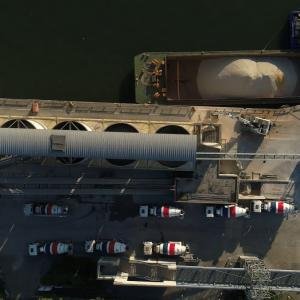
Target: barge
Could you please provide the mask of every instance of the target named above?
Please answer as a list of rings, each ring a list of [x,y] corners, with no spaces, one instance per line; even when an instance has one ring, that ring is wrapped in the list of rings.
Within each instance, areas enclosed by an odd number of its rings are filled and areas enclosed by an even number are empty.
[[[283,105],[295,105],[300,103],[300,53],[296,51],[266,50],[253,50],[247,51],[185,52],[153,52],[143,53],[135,57],[135,80],[136,102],[141,103],[153,103],[169,105],[198,105],[221,106],[266,107],[279,107]],[[248,73],[249,67],[258,70],[258,74]],[[240,73],[236,77],[238,68]],[[284,86],[284,91],[279,91]],[[274,82],[270,82],[274,76]],[[248,88],[249,93],[245,92]]]

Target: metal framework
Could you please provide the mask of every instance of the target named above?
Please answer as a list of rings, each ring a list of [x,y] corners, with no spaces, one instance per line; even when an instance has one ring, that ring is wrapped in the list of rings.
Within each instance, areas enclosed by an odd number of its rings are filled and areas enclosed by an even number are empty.
[[[246,289],[246,295],[248,299],[253,299],[258,300],[269,299],[271,296],[270,290],[271,282],[271,273],[265,266],[263,262],[257,258],[251,258],[253,257],[244,259],[244,267],[246,272],[246,276],[249,276],[251,284],[250,288]]]
[[[281,292],[285,291],[300,292],[300,271],[294,270],[285,270],[267,269],[262,261],[255,257],[242,257],[242,263],[243,267],[206,267],[195,265],[172,265],[168,262],[161,263],[161,262],[133,260],[130,261],[126,271],[127,278],[131,277],[130,281],[124,280],[122,281],[116,280],[115,284],[120,285],[126,285],[147,286],[150,281],[152,286],[169,286],[181,288],[215,289],[232,290],[242,290],[246,292],[248,299],[268,299],[271,295],[271,291],[276,291]],[[140,278],[137,281],[133,278]]]
[[[300,161],[300,154],[298,153],[293,154],[277,153],[246,153],[224,152],[197,152],[196,155],[196,160],[264,160],[262,161],[271,160],[296,161]]]

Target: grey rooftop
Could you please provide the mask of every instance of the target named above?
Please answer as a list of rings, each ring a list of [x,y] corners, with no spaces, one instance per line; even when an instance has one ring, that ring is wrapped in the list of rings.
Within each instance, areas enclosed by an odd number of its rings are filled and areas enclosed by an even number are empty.
[[[191,161],[195,162],[197,149],[197,139],[195,135],[157,134],[124,133],[108,132],[67,131],[63,130],[42,130],[26,129],[0,128],[0,155],[26,156],[37,157],[41,156],[46,157],[77,157],[99,159],[122,159],[145,160],[176,161]]]

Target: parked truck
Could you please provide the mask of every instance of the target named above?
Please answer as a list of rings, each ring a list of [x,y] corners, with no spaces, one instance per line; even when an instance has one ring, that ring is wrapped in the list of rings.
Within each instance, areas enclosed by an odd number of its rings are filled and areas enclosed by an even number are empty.
[[[279,214],[283,215],[291,213],[295,211],[295,206],[292,204],[285,202],[281,200],[279,201],[269,201],[253,200],[251,204],[252,211],[256,213],[268,212],[269,213]]]
[[[52,256],[57,255],[72,255],[73,253],[73,244],[74,243],[70,242],[52,241],[50,242],[36,242],[29,244],[28,249],[29,255],[32,256],[37,256],[41,254],[52,255]]]
[[[174,207],[163,205],[165,206],[153,206],[143,205],[145,206],[140,206],[139,213],[140,217],[146,218],[150,216],[165,218],[170,218],[175,217],[184,218],[184,211],[181,209]]]
[[[291,213],[295,211],[295,206],[292,204],[282,201],[283,200],[277,201],[250,200],[252,201],[245,201],[245,208],[237,205],[208,205],[205,209],[206,217],[210,218],[219,217],[232,218],[245,217],[249,217],[251,213],[272,213],[281,215],[285,215]]]
[[[210,218],[219,217],[230,218],[247,217],[249,214],[249,209],[247,208],[240,207],[236,205],[208,205],[210,206],[206,206],[206,217]]]
[[[147,242],[143,242],[143,247],[144,255],[147,256],[157,255],[168,256],[180,256],[184,255],[189,252],[189,246],[181,242],[177,242],[171,241],[167,242],[155,243],[157,242],[145,241]]]
[[[69,213],[69,207],[65,205],[60,205],[49,203],[26,203],[23,210],[25,216],[44,216],[59,217],[63,217],[68,215]]]
[[[128,246],[124,243],[120,241],[114,240],[97,240],[99,241],[93,240],[87,240],[89,241],[85,241],[85,252],[88,253],[93,253],[97,252],[102,255],[112,255],[121,254],[125,253],[128,249]]]

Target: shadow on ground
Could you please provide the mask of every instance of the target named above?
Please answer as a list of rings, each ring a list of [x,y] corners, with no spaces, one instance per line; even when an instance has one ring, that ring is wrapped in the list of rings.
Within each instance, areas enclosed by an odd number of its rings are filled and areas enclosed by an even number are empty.
[[[296,184],[300,182],[300,163],[298,163],[295,168],[293,172],[290,177],[290,180],[294,182],[294,199],[295,205],[298,210],[300,209],[300,185],[298,184]]]
[[[138,216],[138,212],[139,206],[133,201],[133,197],[131,196],[125,195],[127,196],[115,197],[115,199],[113,204],[111,207],[110,221],[119,221],[119,222],[123,221],[128,218],[133,218],[137,216]]]
[[[254,255],[263,258],[269,250],[280,226],[283,220],[283,217],[276,215],[267,215],[261,216],[257,216],[253,216],[249,219],[215,219],[211,220],[207,219],[203,219],[199,216],[198,230],[195,228],[186,233],[186,241],[190,243],[191,251],[197,254],[202,261],[213,261],[213,264],[217,264],[221,256],[226,252],[229,257],[232,253],[234,256],[243,254]],[[198,235],[194,235],[196,231]]]

